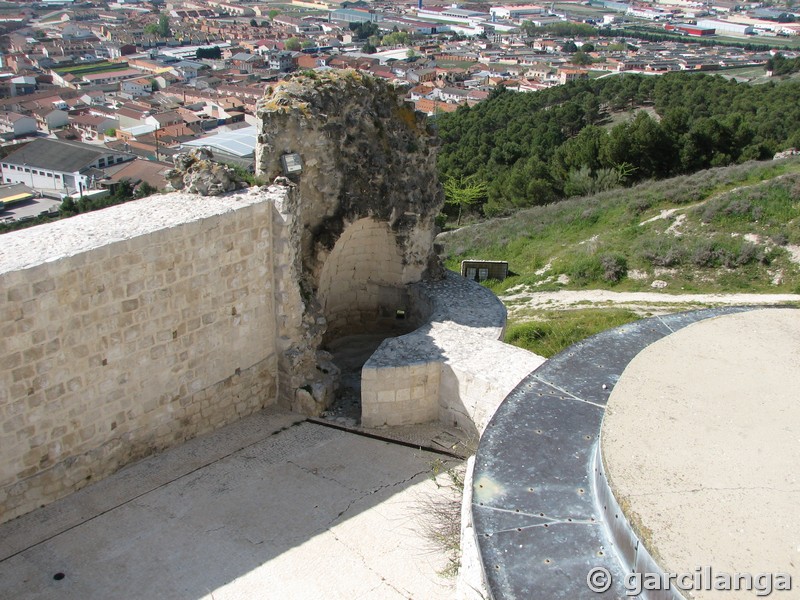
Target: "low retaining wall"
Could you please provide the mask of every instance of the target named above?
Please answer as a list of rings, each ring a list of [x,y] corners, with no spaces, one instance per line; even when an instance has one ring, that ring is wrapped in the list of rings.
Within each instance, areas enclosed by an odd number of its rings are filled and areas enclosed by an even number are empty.
[[[447,425],[457,426],[477,439],[500,403],[519,381],[544,362],[543,358],[499,341],[503,336],[506,319],[505,307],[490,290],[449,271],[443,280],[413,284],[408,288],[414,304],[430,314],[424,325],[409,334],[385,340],[362,368],[362,424],[366,427],[406,425],[438,420]]]
[[[470,500],[474,540],[479,550],[487,597],[497,599],[548,598],[622,598],[628,595],[623,583],[631,572],[661,572],[639,541],[610,491],[598,453],[601,427],[609,396],[630,361],[647,346],[691,324],[710,318],[751,310],[745,307],[727,307],[654,317],[609,330],[578,343],[555,356],[520,382],[501,404],[481,440],[476,456],[472,486],[464,493]],[[671,592],[646,594],[655,600],[677,598]],[[475,598],[468,590],[461,589],[460,598]],[[586,578],[595,574],[588,582],[599,587],[591,590]]]
[[[240,418],[276,401],[275,313],[272,286],[272,215],[276,198],[287,191],[281,188],[254,189],[214,199],[178,194],[156,196],[3,236],[0,251],[0,464],[0,523],[54,500],[112,472],[128,462]]]

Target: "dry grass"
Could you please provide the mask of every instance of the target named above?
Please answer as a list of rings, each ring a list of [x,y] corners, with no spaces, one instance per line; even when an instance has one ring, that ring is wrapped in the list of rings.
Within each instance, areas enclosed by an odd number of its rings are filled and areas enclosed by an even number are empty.
[[[446,556],[447,564],[439,573],[442,577],[453,578],[458,574],[460,563],[461,506],[464,488],[465,463],[452,464],[436,459],[431,466],[431,476],[437,487],[439,493],[423,499],[420,505],[419,521],[423,536],[428,540],[434,550],[442,553]]]

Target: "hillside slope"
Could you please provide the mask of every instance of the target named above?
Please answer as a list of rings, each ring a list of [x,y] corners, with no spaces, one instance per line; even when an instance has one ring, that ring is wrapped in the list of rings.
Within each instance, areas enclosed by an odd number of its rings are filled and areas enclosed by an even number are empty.
[[[723,303],[753,303],[753,294],[781,294],[765,301],[798,301],[800,292],[800,160],[795,158],[712,169],[698,173],[520,211],[510,218],[494,219],[439,235],[447,267],[457,271],[462,259],[508,260],[512,275],[503,282],[486,282],[509,307],[510,327],[507,340],[548,356],[584,336],[643,316]],[[709,294],[743,294],[733,298],[719,298]],[[538,323],[521,328],[520,323],[532,321]],[[586,290],[609,290],[601,295]],[[571,308],[569,316],[557,312]],[[579,314],[578,308],[590,308]]]
[[[444,245],[446,265],[455,271],[463,258],[479,258],[508,261],[513,275],[504,282],[489,284],[497,293],[519,285],[541,290],[593,288],[610,288],[629,291],[657,288],[670,292],[686,291],[712,293],[742,291],[786,293],[800,290],[800,160],[792,159],[713,169],[694,174],[520,211],[510,218],[493,219],[438,236]]]

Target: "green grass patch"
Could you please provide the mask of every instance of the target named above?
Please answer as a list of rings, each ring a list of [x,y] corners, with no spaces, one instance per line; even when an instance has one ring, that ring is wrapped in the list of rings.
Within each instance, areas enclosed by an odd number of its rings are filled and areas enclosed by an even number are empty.
[[[800,160],[747,163],[606,192],[589,197],[569,199],[552,204],[518,211],[513,217],[492,219],[447,234],[438,239],[445,247],[445,266],[457,272],[463,259],[508,260],[511,277],[501,282],[489,282],[485,285],[500,295],[514,286],[525,285],[532,291],[611,287],[620,291],[649,290],[654,278],[669,281],[667,292],[697,291],[710,293],[740,290],[750,285],[753,292],[790,292],[800,286],[800,269],[780,247],[800,243]],[[779,283],[772,283],[776,269],[784,271]],[[629,278],[631,270],[644,272],[646,277]],[[564,276],[569,277],[569,284],[558,283]],[[661,218],[663,210],[673,210]]]
[[[113,63],[105,61],[83,65],[79,65],[60,67],[55,68],[52,70],[62,76],[66,74],[81,75],[121,70],[128,68],[127,63]]]
[[[507,330],[505,338],[506,342],[548,358],[567,348],[577,342],[608,329],[638,320],[642,318],[629,309],[608,309],[589,308],[583,309],[556,311],[541,311],[537,316],[538,320],[511,325]]]

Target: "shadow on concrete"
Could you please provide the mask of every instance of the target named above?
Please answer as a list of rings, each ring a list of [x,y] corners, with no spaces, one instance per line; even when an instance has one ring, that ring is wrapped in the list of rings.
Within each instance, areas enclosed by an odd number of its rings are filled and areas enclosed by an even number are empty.
[[[0,597],[18,600],[26,598],[156,598],[160,599],[237,598],[452,598],[451,583],[436,575],[447,563],[421,535],[421,501],[434,486],[430,471],[446,464],[436,455],[304,422],[298,415],[264,412],[130,466],[113,476],[42,509],[0,526]]]
[[[373,333],[344,336],[331,341],[323,349],[330,352],[333,357],[332,361],[340,370],[339,387],[333,404],[329,408],[324,416],[334,422],[348,426],[353,426],[361,424],[361,371],[363,366],[384,340],[394,337],[384,333]]]

